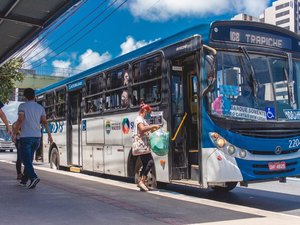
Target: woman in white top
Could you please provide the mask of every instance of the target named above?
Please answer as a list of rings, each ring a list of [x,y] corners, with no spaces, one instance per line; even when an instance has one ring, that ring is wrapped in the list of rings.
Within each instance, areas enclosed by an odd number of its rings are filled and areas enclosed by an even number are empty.
[[[158,125],[150,125],[146,122],[145,117],[146,117],[151,113],[152,109],[149,105],[145,104],[141,104],[139,114],[138,116],[135,120],[136,128],[135,134],[139,135],[141,137],[145,144],[149,146],[149,132],[153,132],[161,127]],[[147,191],[149,190],[145,184],[145,181],[149,172],[154,164],[151,154],[150,150],[147,154],[144,154],[140,155],[141,160],[143,165],[143,167],[140,173],[140,179],[138,183],[138,188],[139,186],[142,190]]]

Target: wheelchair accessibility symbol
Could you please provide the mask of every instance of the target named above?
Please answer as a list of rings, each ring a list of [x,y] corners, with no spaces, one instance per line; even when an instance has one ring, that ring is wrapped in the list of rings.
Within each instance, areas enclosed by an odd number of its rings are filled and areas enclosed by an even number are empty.
[[[274,120],[275,118],[275,109],[272,107],[266,107],[266,119],[269,120]]]

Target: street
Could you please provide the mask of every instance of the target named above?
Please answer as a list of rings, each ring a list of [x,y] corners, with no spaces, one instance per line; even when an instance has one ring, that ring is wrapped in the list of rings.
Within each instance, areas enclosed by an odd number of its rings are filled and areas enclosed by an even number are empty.
[[[300,224],[300,179],[288,179],[287,183],[272,182],[249,185],[249,188],[238,187],[229,193],[217,194],[211,190],[202,190],[174,185],[168,185],[166,189],[148,192],[140,192],[133,183],[114,179],[108,179],[63,171],[52,170],[42,165],[36,165],[36,172],[42,180],[35,189],[31,190],[18,186],[16,179],[15,165],[9,161],[15,160],[15,153],[0,153],[0,177],[2,186],[0,190],[1,203],[0,208],[0,224],[28,224],[32,225],[39,224],[140,224],[244,224],[296,224]]]

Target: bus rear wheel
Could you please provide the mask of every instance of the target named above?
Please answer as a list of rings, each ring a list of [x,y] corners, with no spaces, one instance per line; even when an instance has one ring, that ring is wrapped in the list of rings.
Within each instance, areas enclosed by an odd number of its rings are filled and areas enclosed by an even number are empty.
[[[59,159],[59,153],[57,149],[55,148],[53,148],[50,155],[50,168],[58,170],[60,166]]]
[[[154,167],[151,167],[153,168],[149,171],[146,182],[145,181],[146,186],[150,189],[156,189],[157,187],[157,182]],[[143,165],[141,160],[139,156],[137,160],[136,159],[135,170],[135,184],[138,184],[140,177],[140,173],[142,169]]]
[[[214,191],[219,192],[228,192],[232,190],[237,186],[237,182],[226,182],[226,186],[225,187],[217,186],[211,187]]]

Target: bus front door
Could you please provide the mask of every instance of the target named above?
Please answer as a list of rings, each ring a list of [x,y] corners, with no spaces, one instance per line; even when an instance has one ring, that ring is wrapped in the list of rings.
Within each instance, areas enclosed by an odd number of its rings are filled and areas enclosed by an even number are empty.
[[[195,55],[192,55],[184,57],[178,59],[172,60],[171,65],[172,93],[171,118],[171,123],[172,163],[172,172],[171,179],[176,180],[199,180],[199,165],[198,160],[199,146],[199,142],[200,133],[198,129],[198,120],[199,116],[197,98],[198,88],[197,81],[197,72],[195,62]]]
[[[68,142],[67,144],[68,148],[67,154],[68,160],[68,165],[79,166],[81,165],[81,136],[80,132],[81,118],[81,105],[82,95],[81,91],[72,91],[74,92],[69,92],[69,100],[70,106],[68,110],[69,118],[68,134],[67,138]]]

